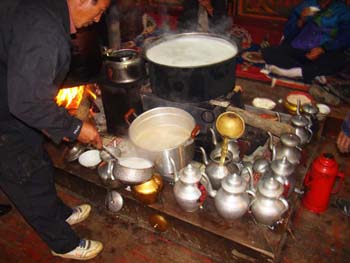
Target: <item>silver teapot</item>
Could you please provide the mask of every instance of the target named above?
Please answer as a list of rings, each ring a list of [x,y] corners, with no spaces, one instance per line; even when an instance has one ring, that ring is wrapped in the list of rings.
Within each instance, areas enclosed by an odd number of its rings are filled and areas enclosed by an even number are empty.
[[[264,158],[259,158],[255,160],[252,167],[253,181],[251,188],[251,190],[256,189],[258,184],[261,179],[267,176],[270,176],[272,172],[270,166],[270,162]]]
[[[188,212],[193,212],[197,210],[200,206],[199,200],[202,194],[198,187],[198,182],[201,180],[202,176],[200,169],[195,167],[191,164],[189,164],[182,169],[178,173],[174,162],[171,158],[171,162],[175,171],[174,176],[175,184],[173,190],[176,200],[180,207],[184,210]]]
[[[301,150],[299,147],[300,143],[300,139],[296,134],[290,133],[285,133],[280,136],[280,143],[275,146],[275,150],[273,150],[272,139],[272,135],[273,134],[269,133],[270,137],[270,147],[272,151],[275,156],[272,157],[272,159],[281,159],[285,156],[289,162],[297,166],[300,162],[301,156]]]
[[[228,139],[228,152],[232,153],[231,154],[232,161],[235,163],[240,163],[241,161],[240,156],[240,152],[239,147],[235,139]],[[217,139],[216,134],[213,128],[209,128],[209,130],[212,136],[212,142],[214,146],[215,147],[213,151],[222,153],[221,152],[222,148],[222,143],[218,143]]]
[[[224,219],[229,220],[233,220],[239,218],[245,214],[248,210],[250,202],[250,199],[248,195],[247,187],[247,183],[242,177],[235,173],[230,174],[223,179],[221,183],[221,188],[217,192],[214,199],[216,208],[218,212]]]
[[[266,177],[258,182],[258,187],[256,193],[252,191],[248,192],[254,196],[254,198],[251,204],[251,210],[256,220],[260,223],[268,226],[272,225],[281,219],[282,215],[289,209],[288,201],[284,198],[282,196],[284,189],[283,185],[279,182],[273,177]]]
[[[218,190],[221,186],[221,180],[227,176],[229,174],[231,174],[235,172],[237,173],[239,169],[238,168],[232,161],[232,156],[230,152],[226,155],[225,160],[223,165],[220,164],[221,150],[220,152],[214,151],[211,152],[210,157],[210,162],[208,159],[205,151],[203,147],[199,147],[202,153],[203,157],[203,161],[206,166],[205,171],[205,173],[208,177],[210,181],[213,188],[213,189]]]
[[[271,162],[271,169],[276,180],[278,180],[284,187],[284,193],[283,191],[284,196],[289,197],[292,192],[293,192],[295,188],[296,180],[295,175],[293,174],[296,168],[296,165],[294,165],[288,161],[286,156],[285,156],[281,159],[276,159]]]
[[[307,118],[309,123],[308,128],[309,128],[315,133],[318,129],[319,124],[318,122],[317,115],[319,111],[317,107],[314,105],[310,103],[306,103],[308,104],[303,104],[301,107],[302,112],[306,118]],[[299,114],[299,111],[298,112]]]
[[[110,160],[101,162],[98,166],[97,168],[98,174],[100,179],[103,184],[104,185],[111,189],[117,189],[121,187],[122,185],[122,183],[114,177],[113,172],[113,168],[115,164],[116,160],[112,159]]]
[[[295,129],[295,133],[300,139],[300,144],[301,146],[305,144],[310,142],[311,139],[313,134],[312,130],[308,127],[309,123],[308,119],[305,117],[301,115],[296,115],[291,118],[291,123],[292,125]]]

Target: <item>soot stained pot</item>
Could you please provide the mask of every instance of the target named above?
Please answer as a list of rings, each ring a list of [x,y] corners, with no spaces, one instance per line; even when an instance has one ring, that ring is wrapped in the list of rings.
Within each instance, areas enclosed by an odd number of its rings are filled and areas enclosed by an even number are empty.
[[[107,51],[103,56],[103,68],[106,79],[114,83],[129,83],[137,81],[143,78],[146,74],[145,63],[143,59],[136,50],[128,49],[123,49],[121,50],[115,50]]]
[[[225,94],[231,91],[235,83],[235,77],[236,57],[239,51],[238,41],[232,40],[216,34],[200,33],[183,33],[159,38],[159,39],[144,46],[144,55],[147,61],[150,80],[153,92],[157,95],[172,101],[189,102],[196,102],[207,101]]]

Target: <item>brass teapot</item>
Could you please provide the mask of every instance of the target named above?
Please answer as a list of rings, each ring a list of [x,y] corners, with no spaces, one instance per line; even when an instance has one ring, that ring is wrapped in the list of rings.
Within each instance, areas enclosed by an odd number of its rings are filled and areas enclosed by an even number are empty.
[[[145,204],[152,204],[156,202],[161,191],[163,187],[163,181],[162,177],[158,174],[154,173],[151,178],[151,179],[143,183],[136,185],[134,185],[131,187],[134,197]]]

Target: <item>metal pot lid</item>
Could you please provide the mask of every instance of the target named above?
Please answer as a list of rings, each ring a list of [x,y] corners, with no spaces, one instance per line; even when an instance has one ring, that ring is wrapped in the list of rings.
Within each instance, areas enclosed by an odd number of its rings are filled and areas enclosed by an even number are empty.
[[[319,112],[318,108],[312,104],[308,103],[309,104],[303,104],[302,107],[302,111],[308,114],[315,115]]]
[[[287,176],[291,175],[294,171],[296,166],[289,162],[286,156],[282,156],[284,157],[281,159],[277,159],[271,162],[271,168],[272,170],[276,175]]]
[[[195,167],[191,164],[188,164],[183,170],[181,174],[180,175],[180,180],[185,183],[187,184],[191,184],[198,183],[202,177],[201,172],[199,168]]]
[[[226,191],[230,193],[235,194],[243,193],[246,189],[247,185],[246,181],[242,179],[242,177],[235,173],[227,175],[222,181],[221,186],[225,191]]]
[[[136,50],[128,49],[123,49],[121,50],[112,50],[112,51],[107,53],[104,55],[104,59],[113,61],[117,62],[121,62],[121,63],[133,60],[140,57],[137,51]]]
[[[270,162],[263,158],[258,158],[260,159],[255,160],[253,166],[253,171],[259,173],[263,173],[267,172],[270,168]]]
[[[123,198],[120,193],[114,190],[113,190],[109,192],[108,191],[105,202],[107,209],[111,212],[118,212],[123,206]]]
[[[273,177],[268,177],[268,178],[261,180],[258,185],[258,191],[264,196],[270,198],[277,198],[281,196],[284,190],[284,186]]]
[[[298,127],[304,127],[308,125],[309,123],[306,117],[300,115],[296,115],[291,118],[291,120],[292,124]]]
[[[285,133],[281,135],[280,138],[282,144],[288,147],[295,147],[299,145],[300,145],[301,142],[299,137],[295,134],[291,133]]]

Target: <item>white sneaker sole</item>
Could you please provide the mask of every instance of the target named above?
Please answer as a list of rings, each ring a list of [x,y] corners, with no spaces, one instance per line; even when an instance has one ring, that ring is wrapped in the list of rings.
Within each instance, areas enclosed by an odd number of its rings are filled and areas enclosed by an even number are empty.
[[[99,246],[95,249],[96,251],[94,254],[87,257],[81,257],[73,255],[59,254],[58,254],[53,251],[51,251],[52,255],[57,256],[63,258],[70,259],[81,260],[81,261],[85,260],[89,260],[96,257],[103,249],[103,245],[102,245],[100,246]]]

